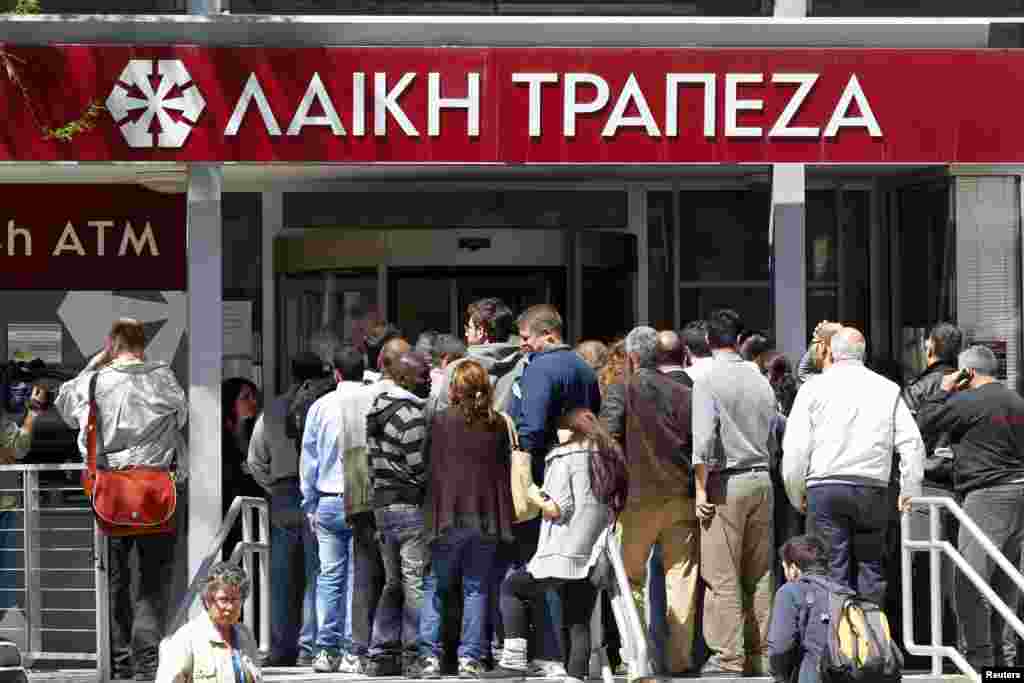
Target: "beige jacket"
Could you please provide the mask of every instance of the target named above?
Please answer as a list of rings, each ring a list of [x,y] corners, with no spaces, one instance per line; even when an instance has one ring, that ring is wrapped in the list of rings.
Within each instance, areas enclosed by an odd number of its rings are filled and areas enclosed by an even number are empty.
[[[237,683],[232,662],[231,650],[205,611],[179,629],[175,634],[161,643],[156,683]],[[245,676],[245,683],[262,683],[263,677],[257,662],[257,646],[253,635],[245,625],[237,625],[235,629],[235,638]]]

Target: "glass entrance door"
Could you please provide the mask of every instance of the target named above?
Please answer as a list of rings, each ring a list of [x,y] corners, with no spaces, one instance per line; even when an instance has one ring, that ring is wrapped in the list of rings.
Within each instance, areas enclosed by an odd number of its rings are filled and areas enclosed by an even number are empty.
[[[594,230],[584,230],[574,233],[574,256],[575,286],[574,299],[577,303],[578,314],[574,319],[569,339],[577,342],[585,340],[600,340],[606,343],[625,336],[637,323],[637,241],[635,235],[621,232]]]
[[[517,315],[533,304],[552,303],[566,316],[565,268],[512,268],[498,267],[484,269],[471,268],[389,269],[389,319],[394,321],[412,344],[423,331],[450,333],[462,338],[464,334],[465,312],[470,303],[482,298],[493,297],[502,299]]]

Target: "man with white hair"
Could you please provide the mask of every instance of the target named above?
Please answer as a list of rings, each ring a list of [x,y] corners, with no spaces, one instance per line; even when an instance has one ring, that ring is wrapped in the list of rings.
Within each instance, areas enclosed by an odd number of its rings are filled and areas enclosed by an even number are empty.
[[[627,381],[608,387],[601,414],[611,434],[623,442],[629,457],[629,498],[620,518],[623,562],[639,608],[644,605],[643,589],[653,545],[660,544],[662,551],[659,563],[664,568],[666,585],[668,640],[665,649],[669,674],[688,674],[693,666],[693,649],[696,619],[700,535],[691,485],[691,391],[681,382],[658,370],[658,332],[643,325],[632,330],[625,340],[627,356]],[[649,609],[648,623],[666,622],[665,614],[651,614]]]
[[[985,346],[975,345],[962,352],[958,357],[959,372],[946,374],[941,381],[941,391],[921,404],[919,419],[923,429],[948,434],[954,455],[953,466],[957,493],[964,496],[964,510],[990,540],[1002,551],[1013,566],[1020,566],[1024,541],[1024,398],[997,381],[998,361],[994,353]],[[1017,652],[1016,634],[1009,626],[990,619],[992,612],[990,604],[963,574],[957,574],[956,603],[963,639],[965,658],[977,670],[984,666],[1014,665]],[[1015,612],[1020,593],[1006,575],[999,571],[974,537],[961,527],[958,545],[960,554]],[[993,640],[1002,641],[1002,661],[997,661]]]
[[[830,578],[846,585],[880,605],[884,600],[886,585],[883,564],[887,526],[894,512],[887,503],[894,448],[901,455],[899,510],[908,510],[911,497],[919,495],[923,476],[924,445],[917,425],[902,396],[898,385],[864,366],[866,341],[860,330],[845,326],[832,337],[831,344],[823,359],[823,374],[800,388],[789,416],[783,444],[782,475],[791,504],[808,515],[808,532],[822,536],[831,545]]]

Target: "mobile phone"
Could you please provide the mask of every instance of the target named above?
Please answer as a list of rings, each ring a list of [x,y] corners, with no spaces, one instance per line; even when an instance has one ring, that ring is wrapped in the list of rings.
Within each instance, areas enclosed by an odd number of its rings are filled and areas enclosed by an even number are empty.
[[[969,368],[965,368],[960,370],[957,374],[955,382],[956,386],[962,386],[967,384],[971,381],[972,377],[972,373]]]

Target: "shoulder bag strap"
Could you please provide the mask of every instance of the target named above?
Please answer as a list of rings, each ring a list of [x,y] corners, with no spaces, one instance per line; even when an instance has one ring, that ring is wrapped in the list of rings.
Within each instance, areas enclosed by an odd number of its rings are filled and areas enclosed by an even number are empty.
[[[520,450],[518,437],[517,433],[517,429],[511,417],[503,411],[497,411],[505,421],[509,438],[511,450],[516,451]]]
[[[98,469],[108,469],[108,462],[106,457],[103,453],[99,410],[95,399],[98,370],[90,377],[88,398],[89,412],[87,423],[87,467],[92,474]]]

